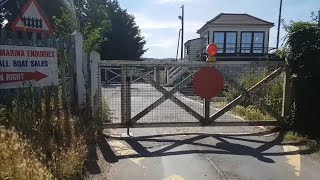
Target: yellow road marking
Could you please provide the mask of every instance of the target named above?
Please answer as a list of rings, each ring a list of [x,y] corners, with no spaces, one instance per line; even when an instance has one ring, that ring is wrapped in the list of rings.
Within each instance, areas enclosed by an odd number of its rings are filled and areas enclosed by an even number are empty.
[[[185,178],[179,175],[174,174],[174,175],[164,178],[163,180],[185,180]]]
[[[134,150],[129,148],[124,144],[119,141],[111,141],[109,142],[108,142],[112,149],[113,149],[115,154],[124,156],[133,155],[138,155],[138,153]],[[139,166],[142,167],[141,162],[144,158],[143,157],[141,158],[128,158],[132,161]]]
[[[300,176],[301,168],[301,156],[298,154],[294,155],[288,155],[286,156],[287,160],[287,163],[294,168],[295,172],[295,173],[296,176]],[[299,149],[298,147],[292,146],[283,146],[284,152],[291,152],[298,151]]]

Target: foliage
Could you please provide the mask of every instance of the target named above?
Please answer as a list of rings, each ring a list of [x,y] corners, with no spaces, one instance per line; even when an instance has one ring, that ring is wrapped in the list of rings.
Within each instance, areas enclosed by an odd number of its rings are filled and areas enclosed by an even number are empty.
[[[246,120],[254,120],[252,121],[259,120],[257,121],[266,120],[272,120],[272,116],[271,118],[269,115],[252,105],[244,106],[239,105],[234,108],[231,109],[231,113],[245,119]],[[214,102],[215,109],[216,108],[220,109],[224,107],[229,103],[225,101],[217,101],[219,102]]]
[[[291,80],[292,80],[293,100],[291,115],[288,123],[292,124],[292,128],[297,131],[307,134],[311,136],[316,136],[320,137],[320,134],[317,127],[318,112],[318,103],[320,99],[319,91],[320,93],[320,60],[320,25],[317,21],[305,22],[292,22],[285,28],[288,33],[286,37],[287,59],[292,71],[292,75]]]
[[[103,102],[102,100],[102,118],[100,118],[104,121],[102,122],[111,122],[111,115],[112,115],[107,103],[106,103],[105,99]]]
[[[281,59],[281,60],[285,60],[285,58],[286,58],[288,53],[288,49],[286,48],[282,48],[284,49],[280,49],[276,50],[275,55]]]
[[[0,179],[10,179],[14,180],[23,179],[46,180],[54,179],[54,177],[47,167],[43,164],[36,154],[29,145],[29,142],[23,139],[21,134],[17,133],[14,129],[8,130],[7,131],[4,127],[0,127]]]
[[[320,140],[318,139],[311,139],[310,137],[303,135],[302,135],[298,133],[293,131],[290,131],[285,134],[284,139],[286,142],[295,143],[306,143],[306,145],[311,151],[318,152],[319,155],[320,149]]]
[[[103,37],[104,31],[105,33],[106,28],[93,28],[92,23],[89,22],[88,21],[83,29],[84,37],[84,46],[88,53],[94,50],[98,50],[99,49],[102,42],[106,40]]]
[[[105,34],[111,30],[111,22],[108,15],[106,0],[89,0],[91,1],[82,0],[79,7],[77,7],[78,9],[78,17],[80,21],[80,29],[83,34],[84,38],[84,45],[86,49],[88,52],[99,49],[102,42],[104,42],[108,40],[109,39],[105,37]]]
[[[249,89],[250,88],[261,80],[265,77],[266,73],[262,72],[258,72],[252,73],[253,72],[248,72],[243,74],[242,74],[238,81],[245,89]],[[231,86],[229,86],[228,88],[227,86],[227,90],[225,93],[226,96],[230,101],[234,99],[240,95],[241,93],[235,88]]]
[[[87,149],[84,137],[84,131],[81,130],[83,125],[80,123],[81,121],[70,118],[47,118],[38,116],[33,109],[23,103],[20,107],[15,102],[12,109],[2,108],[0,115],[0,126],[2,125],[6,129],[10,129],[14,128],[17,132],[21,133],[26,140],[24,140],[30,150],[33,150],[33,156],[29,156],[30,153],[26,154],[21,154],[20,158],[23,162],[28,160],[28,158],[32,158],[34,162],[40,161],[43,165],[56,179],[68,179],[77,177],[82,174],[83,165],[87,155]],[[14,162],[8,162],[7,168],[14,168],[10,166],[15,166]],[[14,155],[13,148],[7,151]],[[0,149],[4,147],[6,146],[1,146]],[[15,159],[11,156],[9,158]],[[21,171],[25,171],[22,168]]]
[[[250,105],[246,107],[240,106],[235,106],[237,107],[233,110],[232,111],[237,115],[244,118],[246,120],[271,120],[272,118],[266,114],[262,112],[262,111],[251,105]]]
[[[270,106],[274,110],[280,114],[281,114],[283,91],[283,84],[281,76],[279,77],[274,80],[260,91],[254,94],[258,96],[261,101]],[[255,73],[250,72],[243,75],[239,78],[239,82],[244,88],[249,89],[263,79],[267,75],[268,71],[261,70],[265,72]],[[236,89],[232,87],[228,87],[224,94],[227,98],[230,101],[234,99],[240,95],[241,93]],[[262,106],[256,105],[252,106],[254,107],[248,107],[250,109],[256,111],[264,112],[265,114],[265,111]],[[252,104],[251,102],[246,100],[241,104],[244,108],[245,107]]]
[[[68,37],[76,28],[77,24],[72,11],[69,9],[63,6],[61,8],[61,12],[60,16],[53,16],[53,23],[56,37]]]
[[[49,166],[51,171],[52,171],[56,178],[61,179],[79,179],[82,171],[83,170],[83,166],[86,159],[87,150],[85,144],[84,146],[84,141],[83,137],[78,139],[74,139],[72,143],[69,148],[66,148],[56,149],[56,151],[53,151],[52,158],[49,162]]]
[[[110,60],[114,59],[121,60],[137,60],[147,51],[143,48],[146,42],[140,33],[139,27],[136,25],[135,20],[133,15],[128,14],[126,10],[122,9],[119,5],[117,1],[111,0],[107,0],[107,6],[109,17],[112,23],[112,29],[105,34],[105,38],[109,40],[102,43],[100,51],[102,59]]]

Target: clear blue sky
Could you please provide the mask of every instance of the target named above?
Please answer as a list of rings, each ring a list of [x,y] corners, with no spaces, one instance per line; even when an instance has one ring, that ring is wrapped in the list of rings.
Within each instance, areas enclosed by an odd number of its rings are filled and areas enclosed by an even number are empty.
[[[164,58],[169,57],[175,57],[178,37],[178,31],[180,28],[180,20],[177,18],[181,13],[180,5],[185,4],[185,41],[199,36],[196,32],[205,22],[211,19],[220,13],[246,13],[274,23],[277,25],[279,4],[280,0],[118,0],[122,8],[127,9],[129,13],[134,15],[136,17],[136,21],[147,41],[148,52],[145,53],[144,57]],[[282,17],[287,24],[292,20],[295,21],[302,20],[304,21],[311,20],[311,11],[317,12],[320,8],[320,0],[283,0],[283,15]],[[276,26],[271,29],[270,40],[270,47],[275,47],[277,27]],[[285,31],[281,30],[281,37],[285,36]]]

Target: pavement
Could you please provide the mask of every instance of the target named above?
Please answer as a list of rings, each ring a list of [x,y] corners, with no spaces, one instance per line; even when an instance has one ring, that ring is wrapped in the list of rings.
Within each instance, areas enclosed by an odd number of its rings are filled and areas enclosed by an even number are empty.
[[[99,138],[97,147],[92,160],[86,164],[89,174],[87,179],[134,180],[216,180],[249,180],[253,179],[262,180],[289,180],[302,179],[315,180],[320,179],[320,162],[318,157],[309,149],[305,146],[305,142],[297,142],[287,143],[283,141],[283,134],[272,130],[267,130],[260,127],[216,127],[160,128],[130,129],[132,137],[123,136],[127,129],[107,129]],[[186,114],[172,103],[165,106],[156,108],[142,121],[151,123],[157,121],[165,122],[188,121],[196,121]],[[133,104],[138,103],[138,108],[133,110],[133,114],[138,113],[141,108],[149,105],[161,95],[151,91],[147,85],[134,85],[136,93],[132,93]],[[119,106],[117,91],[118,86],[112,89],[103,89],[103,95],[110,104],[112,110],[116,111]],[[196,110],[200,104],[182,97],[177,97]],[[238,121],[243,120],[227,113],[220,121]],[[119,121],[119,112],[114,112],[113,116],[115,122]],[[168,113],[164,112],[167,108]]]

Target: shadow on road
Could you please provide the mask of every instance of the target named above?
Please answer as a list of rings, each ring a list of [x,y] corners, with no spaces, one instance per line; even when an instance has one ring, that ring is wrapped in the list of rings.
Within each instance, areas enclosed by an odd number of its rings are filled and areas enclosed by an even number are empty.
[[[86,161],[84,165],[86,169],[87,172],[92,175],[101,173],[101,170],[98,164],[98,161],[97,148],[98,146],[100,150],[104,159],[109,163],[114,163],[118,162],[118,158],[113,152],[113,151],[110,146],[107,142],[102,133],[100,133],[97,140],[97,147],[95,145],[91,146],[89,144],[89,157]]]
[[[284,134],[283,132],[279,132],[267,138],[258,138],[256,137],[267,135],[271,133],[269,130],[264,132],[245,134],[216,134],[194,133],[165,134],[161,135],[145,136],[125,138],[113,137],[105,135],[99,139],[98,145],[102,153],[105,160],[110,163],[116,163],[120,159],[146,157],[156,157],[180,155],[200,153],[203,154],[218,154],[235,155],[250,156],[255,158],[260,161],[267,163],[275,163],[271,156],[280,156],[302,154],[300,155],[310,154],[314,152],[312,149],[305,148],[297,151],[285,152],[280,148],[270,149],[278,145],[282,146],[285,145],[304,146],[307,142],[302,142],[287,143],[283,142]],[[107,140],[117,140],[122,141],[136,151],[136,154],[124,155],[115,155]],[[192,145],[199,148],[188,150],[173,150],[176,148],[183,145]],[[164,143],[156,150],[151,151],[152,148],[145,143]],[[200,141],[207,138],[214,138],[215,144],[211,144],[202,142]]]

